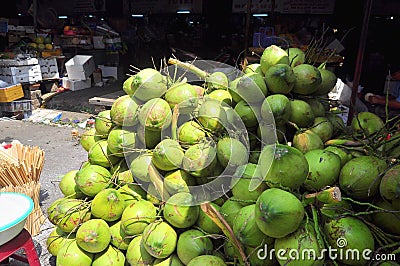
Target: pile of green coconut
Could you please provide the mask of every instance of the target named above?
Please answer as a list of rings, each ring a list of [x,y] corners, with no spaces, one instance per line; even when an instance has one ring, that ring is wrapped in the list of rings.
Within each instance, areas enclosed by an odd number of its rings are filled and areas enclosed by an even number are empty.
[[[64,197],[53,202],[47,211],[49,221],[55,226],[47,240],[48,251],[55,256],[57,265],[133,265],[187,265],[191,266],[256,265],[398,265],[400,248],[400,167],[398,163],[400,135],[396,133],[398,121],[383,119],[370,112],[357,113],[348,127],[338,115],[337,103],[330,100],[328,95],[338,80],[332,70],[306,63],[306,54],[298,48],[283,49],[273,45],[265,49],[258,63],[247,65],[241,69],[217,65],[210,68],[210,62],[182,62],[172,57],[164,69],[142,68],[124,81],[123,89],[126,94],[116,99],[110,110],[101,111],[96,117],[94,126],[81,135],[80,144],[88,152],[88,160],[78,169],[70,171],[61,177],[59,187]],[[372,262],[377,254],[384,255],[387,261]],[[337,250],[336,254],[327,253],[328,248]]]

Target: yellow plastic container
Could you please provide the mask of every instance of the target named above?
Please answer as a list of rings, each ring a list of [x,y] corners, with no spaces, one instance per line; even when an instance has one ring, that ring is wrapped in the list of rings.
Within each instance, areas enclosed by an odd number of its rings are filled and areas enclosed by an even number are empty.
[[[24,97],[23,89],[21,84],[17,84],[8,87],[0,88],[0,102],[11,102],[13,101],[21,98]]]

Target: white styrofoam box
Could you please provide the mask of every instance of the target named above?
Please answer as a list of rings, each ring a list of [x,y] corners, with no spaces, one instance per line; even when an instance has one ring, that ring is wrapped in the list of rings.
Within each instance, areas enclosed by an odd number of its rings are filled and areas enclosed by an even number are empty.
[[[58,69],[57,62],[56,58],[49,58],[43,59],[45,58],[39,58],[39,62],[40,68],[42,74],[42,78],[45,79],[59,78],[59,74]]]
[[[118,79],[118,70],[122,70],[115,66],[110,66],[98,65],[102,72],[102,76],[103,78],[114,77],[117,81]]]
[[[31,65],[29,66],[16,66],[4,67],[3,70],[3,75],[14,75],[18,76],[23,75],[33,75],[39,73],[41,73],[41,70],[39,65]]]
[[[85,55],[76,55],[65,63],[65,65],[69,79],[76,80],[85,80],[93,73],[95,69],[95,65],[94,61],[93,56]]]
[[[11,76],[0,76],[0,79],[8,83],[8,84],[27,83],[37,82],[42,80],[42,76],[41,73],[37,73],[37,74],[31,76],[27,75]]]
[[[36,58],[27,58],[25,59],[0,59],[0,66],[20,66],[33,65],[37,65],[38,63],[38,59]]]
[[[62,86],[72,91],[82,90],[83,89],[90,88],[91,86],[91,80],[90,78],[85,80],[78,80],[70,79],[67,77],[63,77],[62,80]]]
[[[42,79],[56,79],[60,78],[59,72],[57,71],[50,71],[48,72],[42,72]]]
[[[37,63],[37,65],[21,66],[9,66],[5,67],[5,66],[0,67],[1,71],[1,74],[0,79],[10,84],[25,83],[32,82],[36,82],[42,80],[42,76],[40,67]]]
[[[54,58],[40,58],[38,59],[38,63],[41,67],[46,66],[57,66],[57,59],[53,57]]]

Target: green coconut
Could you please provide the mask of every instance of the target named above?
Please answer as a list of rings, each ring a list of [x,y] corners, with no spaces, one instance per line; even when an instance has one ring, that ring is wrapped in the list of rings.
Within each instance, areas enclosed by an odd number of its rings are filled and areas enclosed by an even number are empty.
[[[332,137],[338,136],[339,135],[343,132],[346,127],[346,126],[342,118],[337,115],[333,113],[327,113],[326,116],[333,126],[333,132]]]
[[[75,177],[76,175],[79,170],[72,170],[63,175],[60,182],[58,186],[65,197],[72,198],[80,198],[84,197],[84,195],[77,185],[76,186]]]
[[[349,151],[344,148],[339,147],[335,146],[328,146],[324,149],[327,151],[329,151],[335,154],[340,158],[341,162],[341,168],[343,167],[345,163],[346,163],[353,158],[353,157]]]
[[[310,130],[318,135],[322,141],[323,142],[325,142],[331,138],[333,134],[333,126],[329,119],[325,117],[315,117],[314,122],[310,129]]]
[[[317,134],[310,130],[303,131],[305,132],[300,131],[295,134],[293,138],[293,147],[297,148],[299,150],[304,153],[306,153],[312,150],[319,149],[323,149],[324,145],[321,139]]]
[[[287,54],[288,53],[290,65],[292,67],[294,67],[305,63],[305,55],[304,51],[299,48],[295,47],[291,47],[286,50]]]
[[[93,126],[92,128],[88,129],[84,132],[82,134],[80,138],[80,143],[83,148],[88,152],[93,144],[102,138],[100,136],[96,134],[96,130]]]
[[[208,94],[207,97],[212,98],[210,99],[218,100],[218,101],[226,103],[228,105],[232,105],[232,96],[229,92],[228,90],[218,89],[219,90],[215,90]]]
[[[240,204],[245,205],[251,204],[251,203],[256,201],[263,191],[267,189],[267,186],[265,182],[260,182],[258,187],[251,191],[250,190],[250,185],[253,179],[263,180],[259,169],[257,164],[249,163],[240,167],[239,167],[237,172],[244,172],[239,174],[239,178],[232,178],[231,188],[232,187],[231,191],[233,196]]]
[[[255,217],[255,204],[251,204],[240,209],[240,210],[236,215],[233,224],[233,231],[237,239],[244,245],[253,246],[257,246],[261,244],[266,236],[262,232],[257,225]]]
[[[145,248],[143,243],[142,242],[142,235],[141,235],[134,237],[130,243],[126,252],[126,260],[129,264],[130,265],[139,265],[148,266],[153,265],[155,258],[148,253]]]
[[[110,110],[110,115],[111,121],[115,124],[119,126],[130,127],[136,125],[138,121],[137,119],[138,105],[129,95],[125,95],[118,97],[113,103]]]
[[[250,73],[242,75],[234,85],[230,87],[230,90],[237,94],[232,96],[235,102],[240,102],[238,101],[243,100],[250,104],[253,104],[262,102],[267,94],[267,86],[265,82],[264,78],[261,74],[255,73]],[[239,96],[240,100],[236,97]]]
[[[274,45],[270,45],[264,50],[262,55],[260,59],[260,63],[262,72],[265,74],[268,69],[272,66],[278,64],[285,64],[289,65],[290,61],[289,62],[289,57],[286,51],[278,46]]]
[[[228,78],[225,73],[224,73],[220,71],[217,71],[212,73],[205,78],[206,84],[208,91],[211,91],[220,89],[224,89],[226,90],[228,88],[229,82]]]
[[[84,200],[63,198],[62,200],[56,202],[52,209],[52,205],[48,211],[50,223],[51,222],[56,225],[62,230],[67,233],[75,232],[79,225],[89,220],[91,216],[90,209],[83,201]]]
[[[244,67],[243,72],[246,73],[257,73],[263,75],[264,75],[261,69],[261,64],[257,63],[252,63],[254,64],[250,64]]]
[[[268,90],[269,91],[275,94],[287,94],[291,92],[294,87],[295,81],[296,83],[296,78],[292,69],[293,68],[286,64],[277,64],[270,67],[265,73],[265,80]]]
[[[200,266],[204,265],[221,266],[225,266],[227,265],[222,258],[214,255],[201,255],[199,256],[194,258],[186,265],[189,266]]]
[[[124,266],[125,264],[125,255],[118,249],[110,245],[109,245],[107,249],[99,253],[95,254],[93,261],[92,266],[102,266],[106,265],[115,266]]]
[[[153,149],[161,140],[162,135],[163,131],[161,130],[151,130],[147,129],[143,126],[139,125],[137,131],[137,136],[140,141],[140,143],[138,143],[138,148],[140,144],[144,145],[139,148],[142,148]]]
[[[294,232],[282,238],[276,239],[274,245],[275,250],[284,250],[277,259],[280,265],[287,265],[310,266],[317,266],[324,265],[324,260],[321,256],[323,249],[323,244],[318,243],[323,239],[318,239],[317,235],[312,225],[313,221],[309,221],[307,224],[303,224]]]
[[[380,117],[375,114],[371,112],[359,112],[353,119],[351,125],[352,130],[356,133],[359,133],[367,135],[371,135],[380,131],[381,131],[384,126],[384,123]]]
[[[372,257],[372,253],[375,247],[374,238],[371,232],[366,224],[354,217],[344,217],[342,218],[328,221],[324,226],[324,231],[328,242],[331,248],[337,249],[337,253],[350,254],[347,256],[338,257],[337,260],[348,265],[365,265],[369,262],[362,255],[367,250],[371,250],[371,252],[366,254]]]
[[[217,157],[220,164],[225,168],[229,166],[232,167],[237,167],[246,164],[248,160],[248,150],[244,144],[237,139],[232,138],[228,137],[223,137],[218,141],[217,146]]]
[[[171,256],[165,259],[156,259],[154,262],[153,266],[184,266],[184,265],[176,254],[172,254]]]
[[[197,93],[195,89],[191,84],[184,82],[178,83],[171,86],[167,91],[164,97],[172,110],[177,104],[179,107],[179,111],[181,114],[185,113],[189,113],[195,109],[198,103],[198,98]]]
[[[111,236],[110,244],[120,250],[127,250],[130,242],[131,242],[132,238],[126,235],[124,231],[121,227],[121,219],[117,221],[112,223],[111,222],[109,228]]]
[[[220,211],[221,214],[228,224],[232,227],[233,227],[233,223],[236,215],[243,206],[240,202],[233,198],[230,198],[221,206]]]
[[[144,191],[140,185],[134,184],[126,184],[119,188],[118,189],[119,194],[120,192],[121,197],[124,202],[124,206],[127,207],[134,202],[144,199],[146,199],[146,191]]]
[[[161,73],[154,69],[150,68],[146,68],[141,70],[137,73],[126,80],[123,85],[123,90],[131,97],[133,97],[143,102],[149,101],[149,100],[163,96],[167,89],[166,79]]]
[[[325,187],[329,186],[333,186],[337,181],[340,173],[341,167],[341,162],[339,156],[333,153],[326,150],[320,149],[315,149],[304,154],[308,162],[309,168],[309,173],[305,182],[303,186],[309,191],[319,191]]]
[[[192,175],[196,177],[207,177],[212,175],[218,163],[217,156],[216,148],[211,145],[211,144],[207,142],[203,142],[198,144],[193,145],[185,151],[183,160],[182,164],[183,170],[188,171]]]
[[[121,227],[127,235],[136,235],[142,233],[146,226],[151,222],[155,221],[157,214],[157,209],[150,201],[141,200],[132,203],[132,204],[125,208],[122,214],[121,221]]]
[[[146,129],[155,131],[159,131],[163,129],[168,127],[171,123],[172,112],[168,103],[168,102],[161,98],[153,98],[144,104],[141,108],[139,112],[138,119],[141,125],[145,127]]]
[[[277,144],[275,145],[267,145],[262,149],[259,161],[260,168],[260,172],[269,186],[272,187],[286,187],[292,189],[298,189],[305,181],[309,171],[309,168],[307,160],[301,151],[293,147],[282,144]],[[293,165],[296,165],[296,171],[293,171]]]
[[[96,194],[92,201],[91,206],[91,212],[94,217],[102,219],[109,222],[117,220],[121,218],[123,210],[125,209],[125,202],[121,194],[117,189],[113,188],[108,188],[103,190]]]
[[[198,218],[199,214],[199,206],[194,205],[194,200],[193,196],[189,193],[185,192],[179,192],[179,193],[172,195],[167,201],[164,207],[163,212],[164,219],[173,226],[177,228],[187,228],[195,224]]]
[[[115,165],[119,162],[120,158],[121,157],[114,156],[110,150],[108,144],[107,140],[102,139],[102,140],[97,141],[96,143],[92,145],[88,153],[88,160],[91,164],[96,165],[102,166],[107,168],[111,167]]]
[[[372,214],[372,222],[381,229],[385,231],[387,233],[398,236],[400,235],[400,217],[399,208],[388,202],[383,200],[374,203],[374,205],[383,209],[387,211],[386,212],[382,211],[380,212],[376,212]]]
[[[310,126],[313,124],[315,117],[310,105],[306,102],[301,100],[295,99],[290,102],[291,106],[291,113],[289,119],[290,122],[295,123],[298,127],[305,128]]]
[[[87,196],[94,197],[98,193],[104,189],[110,186],[111,175],[109,171],[105,168],[101,166],[97,165],[88,165],[77,172],[75,177],[75,181],[80,190]]]
[[[346,194],[355,199],[366,199],[372,197],[378,193],[381,178],[381,173],[385,170],[387,166],[385,161],[376,157],[372,156],[365,155],[358,157],[354,158],[347,162],[342,168],[339,177],[339,183],[340,187]]]
[[[308,99],[304,99],[310,106],[312,110],[315,117],[324,117],[325,115],[325,109],[324,105],[320,99],[316,98],[306,98]]]
[[[177,169],[181,166],[184,155],[183,150],[178,141],[171,139],[164,139],[155,147],[153,151],[152,162],[158,169],[165,171],[169,171]]]
[[[162,199],[161,194],[154,184],[150,183],[146,191],[147,191],[146,200],[147,200],[153,204],[158,206],[159,205],[162,203]],[[163,191],[161,192],[165,193],[164,198],[168,198],[169,196],[163,188],[162,187]]]
[[[317,95],[322,96],[327,95],[335,86],[337,82],[337,78],[335,73],[327,69],[323,68],[319,68],[319,69],[321,76],[321,83],[313,94],[313,95]]]
[[[276,94],[272,95],[269,95],[264,101],[261,107],[261,118],[267,121],[271,119],[271,111],[275,120],[275,124],[279,125],[287,123],[291,115],[291,105],[290,101],[285,95],[281,94]]]
[[[148,169],[152,162],[152,154],[148,153],[143,153],[133,160],[130,165],[130,169],[135,180],[140,183],[141,181],[146,182],[150,182],[150,179]]]
[[[222,106],[220,101],[207,98],[200,106],[198,112],[198,116],[197,118],[199,123],[205,128],[213,132],[217,132],[222,130],[226,124],[227,118],[226,114]]]
[[[381,197],[386,200],[399,207],[400,210],[400,165],[396,165],[390,169],[384,174],[380,183],[380,187],[379,188]]]
[[[192,145],[198,143],[203,140],[205,139],[206,135],[205,130],[196,122],[192,120],[189,121],[184,123],[178,128],[178,139],[181,145]]]
[[[293,67],[293,71],[296,77],[296,81],[293,89],[292,92],[296,94],[305,95],[310,95],[317,91],[322,81],[321,74],[318,68],[314,67],[313,65],[307,64],[300,64],[300,65]]]
[[[95,122],[94,124],[96,131],[96,135],[97,135],[102,138],[107,138],[107,136],[110,131],[114,126],[114,125],[111,119],[110,112],[112,111],[108,110],[104,110],[104,111],[99,112],[95,118]]]
[[[92,253],[96,253],[101,252],[107,248],[111,240],[111,236],[108,224],[104,220],[100,219],[91,219],[81,224],[76,233],[76,241],[79,247],[88,252]]]
[[[304,208],[300,200],[296,196],[289,192],[276,188],[272,188],[264,191],[257,200],[255,208],[255,216],[256,222],[260,230],[267,236],[275,238],[282,238],[297,230],[303,220],[305,213]]]
[[[75,234],[66,233],[58,227],[55,227],[51,232],[47,238],[46,241],[46,245],[47,249],[51,255],[56,256],[61,248],[69,243],[75,239]]]
[[[174,170],[176,171],[168,172],[164,177],[164,184],[166,191],[172,195],[181,192],[190,192],[189,187],[193,186],[197,183],[196,182],[195,178],[188,173],[182,170]]]
[[[200,208],[199,216],[196,225],[199,227],[204,231],[210,234],[219,234],[223,232],[219,226],[201,209]],[[213,207],[218,211],[219,211],[221,207],[214,203],[210,202],[209,204]]]
[[[258,124],[258,119],[260,116],[260,107],[254,104],[250,104],[243,100],[239,102],[235,106],[234,110],[240,118],[245,126],[247,127],[245,128],[252,128],[257,126]]]
[[[131,151],[135,148],[136,140],[136,133],[124,129],[120,127],[114,127],[110,132],[107,139],[108,148],[110,152],[113,156],[124,157],[126,153],[133,152]]]
[[[60,249],[57,255],[56,260],[56,265],[59,266],[69,266],[73,265],[88,266],[92,265],[94,254],[87,252],[78,246],[77,241],[73,240],[73,241],[67,243],[63,246]]]
[[[213,244],[210,238],[205,235],[204,233],[199,230],[195,229],[190,229],[180,233],[177,244],[177,254],[180,260],[186,265],[193,259],[196,257],[203,255],[211,254],[213,250]]]
[[[173,228],[169,224],[165,222],[156,221],[151,223],[144,229],[142,242],[147,252],[152,256],[159,259],[167,258],[169,256],[174,252],[177,244],[177,234]]]

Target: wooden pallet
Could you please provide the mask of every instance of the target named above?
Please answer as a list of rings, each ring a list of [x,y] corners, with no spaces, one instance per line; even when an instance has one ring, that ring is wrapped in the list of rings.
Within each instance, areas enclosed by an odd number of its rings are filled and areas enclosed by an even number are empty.
[[[96,105],[111,107],[115,100],[119,97],[125,95],[125,92],[122,90],[121,90],[111,93],[98,97],[94,97],[89,99],[89,104]]]

